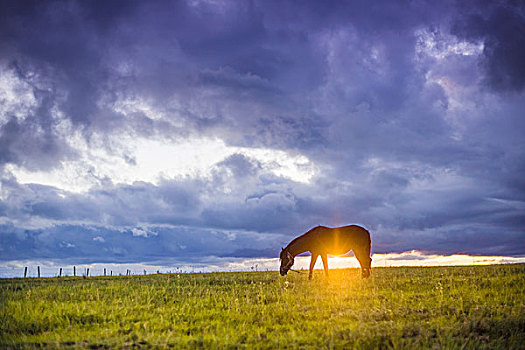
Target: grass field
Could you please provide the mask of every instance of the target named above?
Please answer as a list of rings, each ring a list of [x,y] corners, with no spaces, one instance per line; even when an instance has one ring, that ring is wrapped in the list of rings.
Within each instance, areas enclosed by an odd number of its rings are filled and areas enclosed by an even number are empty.
[[[281,278],[277,272],[186,274],[111,277],[27,279],[0,279],[0,342],[2,348],[51,347],[75,347],[98,348],[128,347],[143,348],[164,346],[178,348],[452,348],[478,349],[482,348],[525,349],[525,265],[500,265],[494,266],[411,268],[374,268],[371,279],[361,280],[357,269],[332,270],[329,282],[318,270],[313,281],[308,282],[306,274],[290,274]]]

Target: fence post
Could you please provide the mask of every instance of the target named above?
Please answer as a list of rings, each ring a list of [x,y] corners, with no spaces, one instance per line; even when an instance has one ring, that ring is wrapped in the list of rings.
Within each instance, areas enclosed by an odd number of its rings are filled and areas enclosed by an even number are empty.
[[[37,266],[38,274],[38,278],[40,278],[41,277],[40,272],[40,266]]]
[[[76,276],[76,266],[73,266],[73,276],[77,277]]]
[[[62,268],[60,268],[59,273],[59,277],[61,277],[62,273]]]
[[[144,271],[144,275],[148,274],[147,273],[145,269]]]
[[[104,276],[106,276],[106,268],[104,268]]]
[[[110,274],[111,277],[113,274],[111,269]]]
[[[27,274],[28,267],[26,266],[24,270],[24,278],[26,278]]]
[[[87,268],[86,277],[89,277],[89,268]]]

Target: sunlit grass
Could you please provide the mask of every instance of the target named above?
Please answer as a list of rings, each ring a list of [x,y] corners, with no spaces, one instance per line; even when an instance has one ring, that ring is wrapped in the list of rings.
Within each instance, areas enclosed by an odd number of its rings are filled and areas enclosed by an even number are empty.
[[[357,269],[332,270],[329,282],[319,270],[310,283],[305,274],[290,274],[284,278],[272,272],[191,274],[82,278],[42,279],[16,279],[0,281],[0,344],[5,346],[28,347],[37,344],[83,347],[132,345],[139,346],[266,348],[404,348],[408,347],[439,348],[525,348],[525,265],[501,265],[476,267],[394,268],[375,268],[370,279],[361,280]]]

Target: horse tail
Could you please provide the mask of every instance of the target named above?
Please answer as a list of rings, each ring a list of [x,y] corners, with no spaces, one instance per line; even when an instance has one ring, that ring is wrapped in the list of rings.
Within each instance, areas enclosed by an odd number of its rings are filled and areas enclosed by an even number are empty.
[[[366,250],[368,254],[369,257],[371,257],[371,239],[370,232],[367,230],[366,229],[367,233],[367,241]]]
[[[362,272],[362,276],[365,278],[370,276],[371,265],[372,261],[371,254],[371,240],[370,233],[369,231],[365,229],[366,233],[366,240],[365,244],[363,248],[363,252],[365,256],[363,258],[368,260],[365,262],[365,266],[363,266]]]

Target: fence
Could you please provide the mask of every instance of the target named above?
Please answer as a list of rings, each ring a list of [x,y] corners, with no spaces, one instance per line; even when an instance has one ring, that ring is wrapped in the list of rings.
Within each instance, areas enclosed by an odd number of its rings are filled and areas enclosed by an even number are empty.
[[[51,277],[56,277],[60,278],[65,277],[71,277],[64,273],[66,270],[60,267],[56,275],[48,276]],[[139,273],[135,273],[130,269],[126,269],[125,274],[121,273],[117,274],[120,276],[125,276],[140,275]],[[108,276],[113,277],[113,270],[109,270],[109,276],[108,273],[108,268],[103,268],[102,274],[97,276]],[[85,268],[84,272],[81,276],[85,278],[89,277],[93,277],[93,275],[90,275],[90,268]],[[172,273],[187,273],[191,271],[182,271],[184,270],[177,268],[176,267],[175,271],[166,271],[165,273],[171,274]],[[28,275],[29,269],[27,265],[24,269],[23,278],[32,278]],[[77,277],[77,270],[76,266],[72,266],[72,277]],[[37,278],[42,278],[41,274],[41,270],[40,266],[37,266]],[[143,275],[147,275],[148,271],[143,269]],[[156,270],[156,274],[162,274],[161,270]],[[155,274],[155,271],[149,271],[149,274]],[[194,270],[192,272],[196,271]]]

